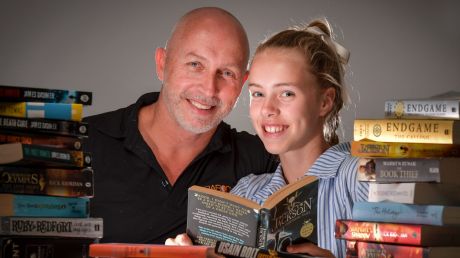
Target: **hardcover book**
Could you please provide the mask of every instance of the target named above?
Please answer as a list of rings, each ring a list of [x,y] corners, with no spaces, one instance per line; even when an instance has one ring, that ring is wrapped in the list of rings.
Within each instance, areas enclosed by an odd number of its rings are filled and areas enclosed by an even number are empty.
[[[201,258],[212,257],[209,255],[213,254],[213,248],[205,246],[172,246],[153,244],[118,243],[94,243],[89,246],[89,257],[110,257],[115,258],[120,257],[140,257],[163,258]]]
[[[27,87],[19,86],[10,86],[0,85],[0,102],[37,102],[60,103],[76,103],[86,105],[91,105],[92,101],[92,92],[81,91],[75,90],[53,89],[43,88]]]
[[[53,238],[49,237],[45,238],[33,237],[10,237],[4,236],[0,238],[0,257],[7,258],[58,258],[62,257],[69,258],[84,258],[89,257],[88,255],[89,245],[95,241],[95,239],[79,238]]]
[[[459,110],[460,100],[456,100],[452,99],[451,100],[433,99],[417,99],[411,100],[407,99],[405,100],[389,100],[385,101],[385,117],[390,118],[420,119],[453,119],[460,120],[460,115]]]
[[[0,115],[5,116],[17,117],[22,118],[41,118],[58,120],[81,121],[83,114],[83,105],[81,104],[52,103],[35,102],[5,102],[0,104]]]
[[[347,220],[336,220],[335,235],[339,239],[384,243],[391,243],[407,245],[426,246],[456,246],[460,245],[460,227],[444,226],[419,225],[415,224],[384,223],[378,222],[366,222]]]
[[[32,165],[36,166],[59,167],[74,167],[81,168],[91,166],[91,157],[90,153],[80,151],[55,148],[38,145],[25,144],[19,143],[10,143],[8,144],[0,144],[0,164],[17,165],[21,165],[28,166]]]
[[[62,120],[56,120],[36,118],[17,118],[4,116],[0,116],[0,130],[4,131],[17,132],[21,132],[43,134],[62,135],[78,137],[88,137],[88,124],[83,122],[79,122]]]
[[[268,198],[262,206],[247,199],[235,195],[198,186],[193,186],[189,189],[188,198],[187,233],[195,243],[214,247],[216,240],[279,251],[285,251],[286,246],[309,241],[317,243],[317,206],[318,180],[312,176],[307,176],[297,181],[285,186]]]
[[[418,119],[407,120],[409,119],[356,119],[354,122],[354,140],[357,141],[369,139],[368,140],[387,142],[402,142],[425,143],[456,144],[460,143],[460,121],[454,120]]]
[[[37,217],[59,217],[82,218],[87,218],[89,215],[89,198],[81,197],[62,197],[46,196],[30,195],[8,194],[0,194],[0,216]]]
[[[226,257],[239,258],[314,258],[311,256],[307,255],[284,252],[272,250],[263,249],[249,246],[232,243],[227,242],[223,241],[217,241],[214,249],[216,254],[222,255]]]
[[[1,226],[0,227],[0,235],[25,236],[52,237],[92,238],[103,238],[103,222],[102,218],[60,218],[38,217],[0,217]]]
[[[351,155],[358,157],[376,157],[399,158],[417,158],[440,157],[460,157],[460,144],[439,144],[417,143],[389,142],[363,141],[352,141],[351,146]]]
[[[46,146],[50,147],[67,149],[74,150],[82,150],[82,141],[80,138],[74,137],[65,136],[49,135],[25,133],[17,132],[4,132],[0,131],[0,144],[5,143],[12,143],[17,142],[25,144],[30,144]]]
[[[93,187],[93,171],[91,168],[77,169],[42,168],[30,167],[0,166],[0,192],[3,193],[26,194],[55,196],[72,197],[92,197],[94,192]]]
[[[433,182],[454,184],[458,184],[460,188],[460,176],[458,176],[458,169],[460,162],[460,158],[360,158],[358,165],[358,180],[363,181],[370,181],[383,183],[398,182]]]
[[[444,225],[455,225],[460,226],[460,207],[453,206],[431,205],[418,205],[389,202],[356,202],[353,207],[352,212],[352,216],[353,220],[360,221],[386,222],[414,224],[435,225],[441,226]]]
[[[453,206],[460,206],[460,189],[459,185],[452,184],[430,183],[375,183],[371,182],[369,185],[368,202],[378,202],[385,201],[403,203],[411,204],[428,205],[433,204]]]
[[[357,241],[358,257],[361,258],[381,257],[402,258],[439,258],[456,257],[460,252],[460,247],[424,247],[404,245],[386,244],[374,243]]]

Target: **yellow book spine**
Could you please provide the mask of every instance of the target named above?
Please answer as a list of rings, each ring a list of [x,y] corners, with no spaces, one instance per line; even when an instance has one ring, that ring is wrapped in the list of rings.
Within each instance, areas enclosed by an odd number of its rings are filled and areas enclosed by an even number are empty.
[[[441,157],[460,157],[460,145],[456,144],[436,144],[414,143],[386,142],[358,141],[353,141],[351,144],[351,155],[358,157],[375,157],[398,158],[418,158]]]
[[[357,141],[368,139],[369,140],[387,142],[402,142],[425,143],[431,143],[450,144],[454,143],[454,121],[448,120],[417,120],[395,119],[374,119],[372,120],[358,119],[354,121],[354,140]]]
[[[7,105],[0,105],[0,115],[5,116],[18,117],[23,118],[27,117],[26,108],[26,103],[24,102],[20,102],[16,103]]]
[[[81,104],[70,104],[72,105],[71,118],[72,121],[81,121],[83,117],[83,105]]]

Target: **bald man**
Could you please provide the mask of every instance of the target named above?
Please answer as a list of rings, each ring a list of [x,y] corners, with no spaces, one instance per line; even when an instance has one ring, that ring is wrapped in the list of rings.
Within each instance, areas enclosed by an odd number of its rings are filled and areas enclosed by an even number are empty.
[[[229,113],[236,102],[247,76],[246,70],[249,54],[249,46],[246,32],[238,20],[230,13],[222,9],[208,7],[193,10],[184,15],[175,26],[165,48],[158,48],[155,53],[156,73],[162,84],[160,93],[149,93],[142,96],[134,104],[118,110],[86,118],[90,126],[89,136],[84,145],[85,150],[92,153],[95,179],[95,196],[91,201],[91,217],[102,217],[104,221],[104,237],[101,242],[162,243],[167,239],[185,231],[186,222],[187,190],[191,185],[200,185],[227,192],[242,177],[251,173],[262,173],[276,170],[277,160],[265,151],[264,146],[258,138],[245,132],[238,132],[222,121]]]

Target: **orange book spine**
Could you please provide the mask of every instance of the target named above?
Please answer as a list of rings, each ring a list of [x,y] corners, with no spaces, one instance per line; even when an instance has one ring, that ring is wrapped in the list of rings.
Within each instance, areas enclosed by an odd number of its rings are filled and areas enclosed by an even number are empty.
[[[136,244],[114,243],[104,243],[100,244],[91,244],[89,247],[89,257],[127,257],[136,258],[140,257],[163,258],[203,258],[207,257],[211,249],[210,247],[204,246],[170,246],[150,244]]]

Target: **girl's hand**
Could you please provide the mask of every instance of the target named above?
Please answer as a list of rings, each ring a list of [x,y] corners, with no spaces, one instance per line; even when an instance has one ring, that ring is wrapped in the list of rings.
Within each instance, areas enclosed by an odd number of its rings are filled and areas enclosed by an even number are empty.
[[[186,233],[185,233],[177,235],[175,238],[169,238],[165,241],[165,245],[170,245],[185,246],[189,246],[193,245],[193,243]]]
[[[287,247],[287,251],[290,253],[306,253],[312,256],[319,257],[335,258],[335,256],[329,250],[321,248],[316,245],[312,243],[303,243],[301,244],[291,245]]]

